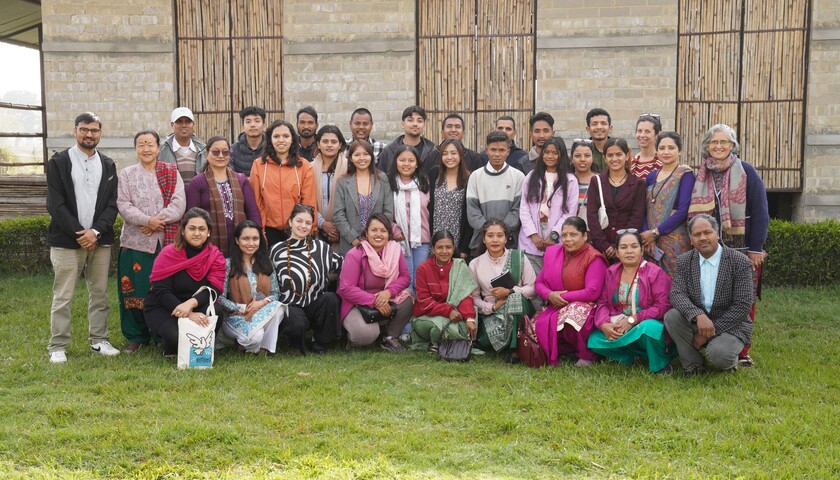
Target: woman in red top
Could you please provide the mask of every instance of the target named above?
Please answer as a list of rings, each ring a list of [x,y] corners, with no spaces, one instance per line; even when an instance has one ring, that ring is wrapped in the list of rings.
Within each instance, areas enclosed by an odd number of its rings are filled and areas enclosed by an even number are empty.
[[[467,264],[460,258],[452,259],[455,252],[454,236],[447,229],[435,233],[430,241],[434,256],[426,260],[418,267],[416,274],[416,300],[413,313],[415,317],[412,321],[412,349],[427,349],[431,352],[436,352],[442,334],[445,330],[445,338],[474,340],[477,330],[475,305],[471,295],[472,291],[478,287]]]

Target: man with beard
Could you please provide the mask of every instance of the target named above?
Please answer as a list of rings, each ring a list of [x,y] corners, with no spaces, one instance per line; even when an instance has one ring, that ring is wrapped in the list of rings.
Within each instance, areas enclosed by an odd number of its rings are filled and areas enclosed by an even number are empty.
[[[375,162],[383,150],[387,147],[387,143],[380,141],[374,139],[370,136],[374,125],[371,112],[365,108],[357,108],[351,115],[349,124],[351,135],[345,139],[347,144],[347,148],[344,153],[349,159],[349,146],[353,141],[362,140],[369,142],[373,148],[374,160]]]
[[[552,116],[545,112],[539,112],[529,118],[531,138],[533,145],[526,159],[523,155],[519,162],[519,168],[526,176],[534,167],[534,163],[539,156],[546,141],[554,135],[554,120]]]
[[[454,139],[459,140],[463,145],[463,140],[465,136],[465,126],[463,117],[457,113],[453,112],[447,115],[443,120],[441,124],[441,141],[448,139]],[[464,160],[468,171],[472,172],[482,167],[484,163],[481,158],[481,155],[474,151],[465,147],[465,155]],[[440,158],[440,152],[436,147],[430,153],[422,165],[422,171],[428,176],[431,170],[439,166]]]
[[[593,170],[597,172],[602,172],[606,171],[606,166],[604,156],[605,155],[604,148],[607,141],[612,130],[611,117],[607,111],[601,108],[594,108],[587,113],[586,118],[587,125],[586,130],[594,144],[595,150],[593,157]]]
[[[719,244],[719,224],[711,215],[700,214],[689,220],[688,229],[694,249],[682,254],[678,259],[670,296],[672,308],[663,319],[668,332],[676,345],[685,376],[693,376],[705,372],[704,357],[699,351],[705,347],[706,357],[715,368],[724,371],[734,371],[739,364],[738,357],[744,346],[750,343],[753,327],[749,314],[753,303],[754,291],[752,263],[745,255],[729,247]]]
[[[422,136],[427,118],[426,110],[421,107],[416,105],[406,108],[403,112],[401,125],[405,134],[399,137],[385,148],[380,155],[377,161],[377,168],[384,172],[389,172],[391,167],[395,163],[394,153],[398,147],[405,144],[413,147],[417,152],[420,159],[420,163],[419,167],[422,169],[429,155],[436,149],[434,143]]]
[[[168,163],[177,163],[179,172],[185,184],[188,184],[197,172],[202,172],[207,163],[204,143],[194,134],[195,128],[195,119],[192,111],[185,107],[178,107],[171,113],[171,126],[174,134],[169,135],[161,146],[157,160]]]
[[[264,109],[254,106],[250,106],[243,109],[240,113],[240,117],[242,121],[242,128],[243,132],[239,135],[238,139],[231,147],[230,160],[230,164],[234,171],[249,176],[253,162],[264,154],[265,146],[265,141],[264,136],[266,113]]]
[[[100,118],[92,113],[83,113],[75,119],[74,134],[77,144],[69,149],[54,154],[47,164],[46,172],[47,186],[47,208],[51,217],[46,241],[50,248],[50,259],[55,273],[50,321],[51,337],[48,350],[51,363],[66,363],[66,348],[70,344],[72,304],[78,277],[84,273],[89,295],[87,316],[89,323],[89,346],[94,353],[107,356],[119,355],[119,351],[110,344],[107,325],[109,310],[107,286],[114,232],[113,226],[117,215],[117,173],[114,161],[97,151],[96,147],[101,139],[102,125]]]
[[[297,123],[296,127],[300,138],[298,153],[299,156],[304,158],[311,162],[317,153],[317,145],[315,141],[315,135],[318,129],[318,114],[312,106],[305,106],[296,112]]]

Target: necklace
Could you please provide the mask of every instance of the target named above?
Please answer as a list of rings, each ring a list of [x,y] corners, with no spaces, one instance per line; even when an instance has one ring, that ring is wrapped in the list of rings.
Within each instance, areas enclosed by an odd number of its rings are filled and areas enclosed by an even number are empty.
[[[631,296],[633,292],[633,286],[637,280],[638,276],[639,267],[637,267],[632,279],[629,283],[628,289],[625,297],[623,303],[619,298],[619,305],[623,310],[626,306],[630,304]],[[616,289],[617,293],[620,288],[621,280],[622,275],[619,275],[618,282]],[[632,312],[634,314],[636,313]]]
[[[624,175],[621,179],[617,181],[613,181],[612,177],[610,174],[609,177],[610,184],[617,187],[622,185],[626,179],[628,174],[626,170]]]
[[[652,205],[656,203],[659,195],[667,182],[675,172],[677,168],[678,167],[674,167],[674,168],[668,175],[661,183],[658,190],[654,189],[653,195],[651,201]]]
[[[294,278],[292,274],[291,257],[291,238],[287,242],[287,269],[290,280],[289,281],[293,296],[303,299],[309,291],[312,274],[312,259],[309,238],[306,238],[307,262],[307,271],[303,293],[299,293],[296,289],[294,282]]]

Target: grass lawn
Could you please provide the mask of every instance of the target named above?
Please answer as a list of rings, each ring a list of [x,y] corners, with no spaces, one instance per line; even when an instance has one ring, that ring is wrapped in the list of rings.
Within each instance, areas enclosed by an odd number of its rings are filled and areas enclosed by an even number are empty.
[[[211,371],[178,371],[153,348],[112,358],[94,356],[86,346],[85,291],[80,288],[74,306],[73,340],[66,365],[49,365],[47,351],[52,276],[0,278],[0,478],[535,478],[837,478],[840,474],[840,427],[838,350],[840,330],[834,316],[840,309],[840,288],[816,290],[767,289],[759,308],[753,369],[686,379],[679,374],[662,378],[650,375],[642,365],[627,368],[605,362],[583,370],[567,364],[551,370],[505,365],[500,357],[489,355],[464,364],[439,363],[426,353],[389,354],[378,348],[355,352],[333,351],[322,357],[301,357],[285,349],[272,357],[255,358],[223,351]],[[126,345],[119,328],[115,286],[112,278],[111,338],[117,348]]]

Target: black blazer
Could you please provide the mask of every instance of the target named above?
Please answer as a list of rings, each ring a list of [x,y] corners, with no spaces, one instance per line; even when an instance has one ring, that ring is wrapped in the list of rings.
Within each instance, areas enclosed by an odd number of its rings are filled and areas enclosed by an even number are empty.
[[[737,337],[746,344],[750,343],[753,325],[749,315],[754,299],[754,290],[755,286],[751,262],[745,255],[729,247],[719,245],[722,251],[711,311],[706,312],[701,295],[699,253],[693,249],[679,256],[670,294],[671,305],[687,318],[692,319],[704,312],[713,322],[717,334],[729,333]]]
[[[46,240],[49,247],[69,248],[76,249],[81,248],[77,241],[77,231],[84,230],[78,219],[78,212],[71,172],[72,166],[68,149],[54,154],[47,164],[46,172],[47,186],[47,210],[51,217]],[[118,212],[117,205],[117,171],[114,161],[100,152],[99,154],[102,165],[102,175],[98,191],[92,227],[101,234],[97,245],[109,245],[114,243],[114,224]]]

